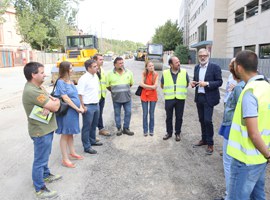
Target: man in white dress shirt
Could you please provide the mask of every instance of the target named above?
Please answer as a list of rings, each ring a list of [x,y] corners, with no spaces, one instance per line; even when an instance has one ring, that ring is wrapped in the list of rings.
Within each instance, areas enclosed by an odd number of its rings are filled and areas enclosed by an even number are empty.
[[[99,83],[99,79],[96,73],[97,73],[98,68],[97,64],[95,60],[90,59],[85,62],[86,73],[79,78],[77,87],[80,100],[84,108],[83,121],[82,133],[81,137],[85,153],[95,154],[98,152],[91,147],[93,146],[99,146],[103,143],[96,141],[96,128],[98,123],[99,115],[99,94],[100,90]]]

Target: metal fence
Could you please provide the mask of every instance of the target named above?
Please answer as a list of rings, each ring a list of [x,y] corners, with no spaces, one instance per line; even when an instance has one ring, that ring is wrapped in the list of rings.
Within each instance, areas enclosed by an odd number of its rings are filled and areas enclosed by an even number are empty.
[[[262,74],[266,76],[268,78],[270,78],[270,59],[259,59],[258,62],[258,71]],[[217,64],[222,68],[220,69],[227,70],[228,70],[228,66],[230,62],[231,59],[215,58],[210,58],[210,61]]]
[[[14,56],[13,51],[7,50],[0,50],[0,67],[13,67],[15,65],[14,62]]]
[[[66,54],[60,53],[48,53],[37,51],[33,51],[31,52],[30,53],[30,61],[41,62],[39,63],[46,64],[53,64],[55,63],[65,55]]]

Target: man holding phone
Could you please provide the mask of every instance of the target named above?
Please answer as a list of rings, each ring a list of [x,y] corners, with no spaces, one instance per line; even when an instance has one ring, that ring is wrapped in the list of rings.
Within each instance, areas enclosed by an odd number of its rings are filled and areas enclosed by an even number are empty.
[[[206,151],[206,155],[212,155],[213,151],[213,147],[214,143],[213,138],[214,133],[212,119],[213,111],[214,107],[219,103],[220,97],[219,88],[223,83],[220,66],[213,63],[209,62],[209,52],[203,48],[198,51],[198,56],[199,64],[195,66],[194,71],[194,76],[193,81],[190,82],[191,87],[194,88],[195,86],[195,100],[197,108],[199,119],[201,126],[201,140],[196,144],[192,147],[197,147],[205,145],[208,145]]]

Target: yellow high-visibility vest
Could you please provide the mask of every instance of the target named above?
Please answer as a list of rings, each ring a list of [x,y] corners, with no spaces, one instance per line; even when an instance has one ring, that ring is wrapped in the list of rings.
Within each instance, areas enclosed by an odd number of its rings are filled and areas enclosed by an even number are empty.
[[[236,159],[246,164],[261,164],[267,161],[264,157],[255,147],[248,135],[247,128],[243,119],[242,112],[242,98],[246,91],[250,90],[257,99],[258,103],[258,118],[257,116],[258,124],[258,128],[262,138],[266,146],[270,149],[270,85],[265,81],[252,81],[246,85],[239,97],[235,111],[230,131],[227,149],[227,154]]]
[[[106,96],[107,89],[106,86],[106,75],[104,70],[102,69],[104,68],[100,68],[100,73],[101,77],[100,82],[100,88],[99,99],[101,99],[101,97],[105,98]]]
[[[166,100],[175,99],[186,99],[187,95],[187,86],[186,71],[185,69],[181,69],[181,70],[178,74],[176,84],[174,84],[170,69],[168,69],[163,71],[163,76],[164,82],[163,87],[163,91],[165,99]]]

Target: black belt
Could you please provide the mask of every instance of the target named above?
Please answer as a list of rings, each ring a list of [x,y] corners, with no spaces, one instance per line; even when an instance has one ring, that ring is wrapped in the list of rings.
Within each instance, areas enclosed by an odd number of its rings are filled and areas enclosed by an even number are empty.
[[[99,103],[91,103],[89,104],[83,104],[86,105],[97,105]]]
[[[205,93],[198,93],[198,95],[205,95]]]

